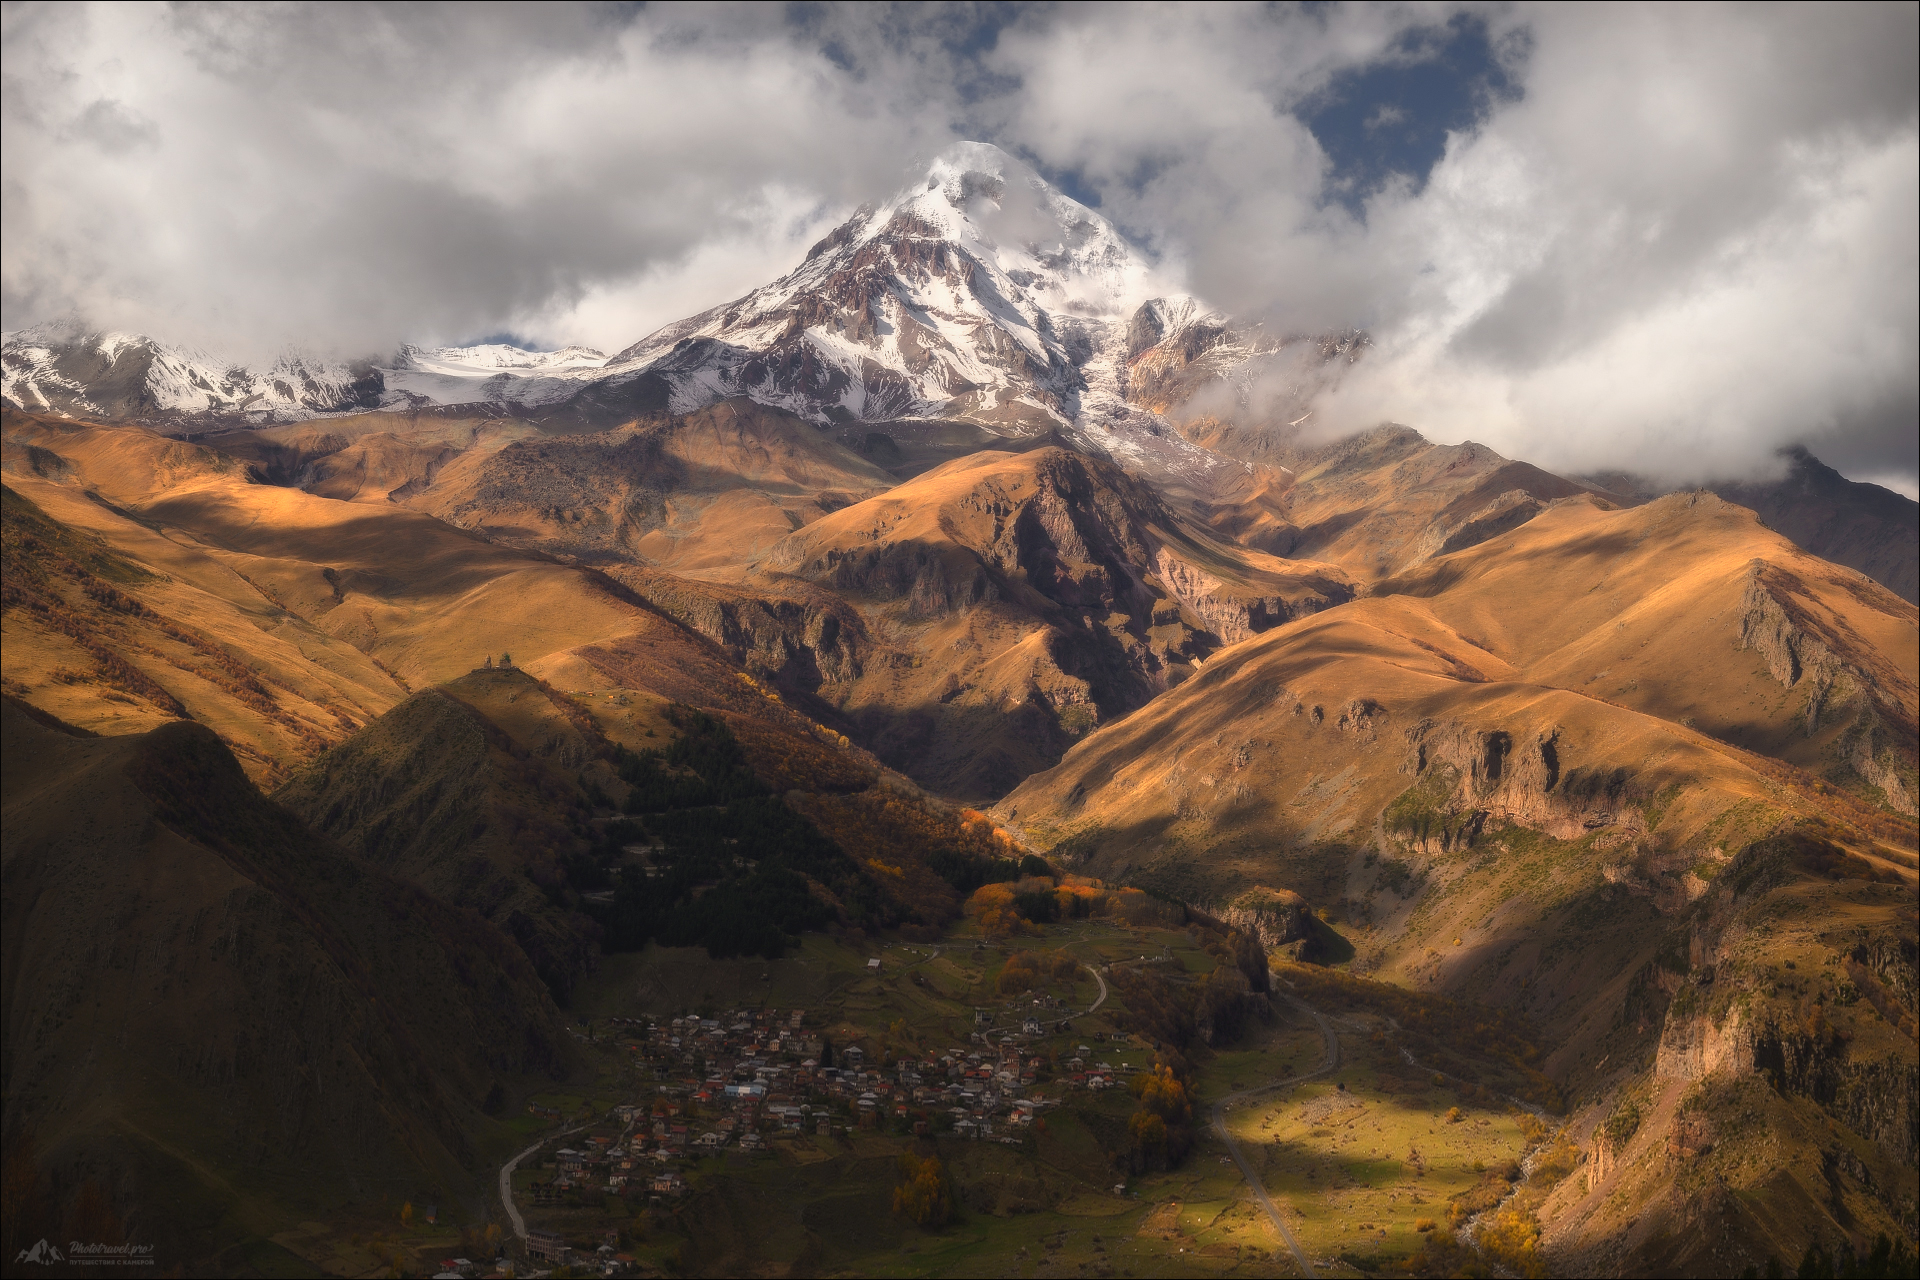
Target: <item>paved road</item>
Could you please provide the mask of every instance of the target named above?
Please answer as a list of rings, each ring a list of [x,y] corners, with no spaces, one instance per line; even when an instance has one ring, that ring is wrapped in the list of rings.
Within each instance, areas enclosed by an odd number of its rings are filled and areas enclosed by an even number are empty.
[[[1100,993],[1098,998],[1087,1008],[1087,1014],[1091,1014],[1101,1006],[1108,998],[1108,988],[1099,972],[1090,965],[1086,966],[1094,977],[1099,986]]]
[[[520,1162],[557,1137],[561,1139],[588,1126],[581,1125],[557,1135],[550,1135],[543,1137],[515,1156],[502,1167],[499,1176],[499,1190],[502,1203],[516,1238],[524,1242],[527,1236],[524,1220],[514,1204],[511,1179]]]
[[[1326,1057],[1322,1066],[1314,1071],[1230,1094],[1215,1102],[1211,1111],[1212,1128],[1226,1145],[1253,1194],[1293,1256],[1302,1273],[1311,1280],[1316,1274],[1304,1250],[1292,1233],[1265,1188],[1262,1180],[1226,1126],[1224,1113],[1234,1104],[1257,1095],[1305,1082],[1327,1074],[1339,1067],[1340,1059],[1337,1037],[1327,1020],[1316,1010],[1295,998],[1282,994],[1282,998],[1314,1019],[1322,1035],[1326,1048]]]

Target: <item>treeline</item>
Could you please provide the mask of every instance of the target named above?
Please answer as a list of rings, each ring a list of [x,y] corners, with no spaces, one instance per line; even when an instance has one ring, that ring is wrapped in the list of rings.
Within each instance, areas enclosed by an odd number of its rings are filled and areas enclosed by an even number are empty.
[[[1111,973],[1112,985],[1126,998],[1128,1029],[1161,1047],[1163,1055],[1172,1054],[1184,1059],[1215,1046],[1233,1043],[1249,1030],[1252,1022],[1270,1017],[1270,979],[1265,952],[1255,936],[1232,929],[1195,911],[1188,931],[1218,963],[1205,977],[1183,981],[1162,971],[1161,966],[1116,966]]]
[[[1046,985],[1049,981],[1071,985],[1079,980],[1083,972],[1083,963],[1065,950],[1044,953],[1022,950],[1010,957],[996,981],[996,988],[1002,995],[1017,994]]]
[[[679,737],[659,750],[638,752],[616,747],[612,763],[628,789],[623,816],[607,823],[597,853],[599,862],[618,862],[626,845],[653,845],[651,875],[636,869],[622,871],[610,904],[588,903],[610,951],[637,949],[652,940],[671,945],[705,944],[714,955],[777,954],[805,931],[840,924],[862,931],[899,926],[911,938],[936,937],[978,888],[1052,875],[1047,862],[1022,851],[1007,833],[977,811],[952,811],[905,788],[890,786],[846,753],[809,743],[780,760],[807,777],[776,778],[799,788],[784,797],[760,779],[770,743],[744,742],[726,720],[677,704],[666,712]],[[568,867],[572,882],[584,888],[595,881],[592,868]],[[812,776],[826,765],[838,770],[825,779]],[[1037,901],[1028,905],[1039,915],[1048,909]]]
[[[961,894],[970,894],[984,885],[1010,882],[1020,879],[1023,873],[1023,861],[1010,858],[987,857],[976,853],[949,848],[938,848],[927,851],[926,860],[928,868]],[[1041,862],[1038,858],[1028,855],[1027,862]]]
[[[1015,873],[982,885],[969,897],[964,911],[977,918],[983,931],[993,935],[1014,936],[1037,933],[1039,926],[1065,919],[1096,917],[1118,919],[1133,927],[1178,928],[1194,913],[1177,901],[1134,887],[1113,889],[1094,878],[1070,875],[1054,878],[1053,868],[1037,856],[1029,855],[1014,865]],[[1225,930],[1227,926],[1208,918],[1212,926]]]
[[[676,705],[667,710],[668,719],[681,734],[666,749],[637,752],[617,746],[614,763],[618,776],[630,787],[624,809],[628,814],[647,814],[716,805],[767,794],[767,788],[756,777],[733,733],[723,721],[697,709]]]
[[[959,915],[963,900],[983,885],[1013,882],[1025,874],[1048,874],[1045,862],[1029,855],[1024,860],[1008,835],[977,811],[950,811],[916,794],[884,784],[856,794],[837,795],[814,793],[793,797],[796,807],[855,861],[869,871],[894,905],[910,937],[926,941],[938,936],[941,927]]]
[[[1144,966],[1115,967],[1110,982],[1126,1000],[1128,1029],[1157,1044],[1188,1057],[1204,1048],[1236,1042],[1254,1021],[1267,1015],[1269,1008],[1264,998],[1255,994],[1244,973],[1235,965],[1221,964],[1205,977],[1186,982],[1173,980],[1157,969]]]
[[[615,858],[627,844],[654,845],[652,875],[631,865],[619,872],[611,904],[585,904],[603,926],[603,948],[610,952],[639,950],[651,942],[674,946],[703,945],[715,959],[752,953],[773,959],[798,942],[798,935],[842,921],[870,929],[894,923],[898,915],[852,859],[807,819],[786,806],[756,779],[729,727],[715,716],[678,706],[668,712],[682,736],[663,752],[623,753],[617,765],[633,790],[626,809],[637,816],[608,822],[601,853]]]
[[[1152,1169],[1170,1168],[1179,1164],[1191,1148],[1193,1131],[1189,1082],[1167,1063],[1162,1062],[1132,1078],[1129,1087],[1138,1104],[1128,1123],[1130,1146],[1130,1171],[1136,1175]]]
[[[870,758],[851,748],[843,736],[830,745],[789,726],[778,728],[749,720],[735,726],[736,735],[756,771],[776,793],[797,790],[844,795],[865,791],[876,782],[879,773]]]

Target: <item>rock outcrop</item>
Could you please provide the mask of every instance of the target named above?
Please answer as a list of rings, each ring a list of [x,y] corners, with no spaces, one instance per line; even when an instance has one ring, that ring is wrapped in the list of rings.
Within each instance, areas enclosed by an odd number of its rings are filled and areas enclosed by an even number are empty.
[[[1670,992],[1655,1056],[1654,1078],[1692,1083],[1760,1075],[1780,1094],[1806,1099],[1907,1166],[1920,1165],[1920,1068],[1899,1016],[1913,1009],[1915,948],[1910,938],[1894,937],[1863,944],[1810,972],[1788,964],[1784,973],[1744,944],[1755,933],[1777,928],[1765,905],[1776,893],[1791,892],[1797,877],[1811,870],[1824,879],[1900,879],[1821,841],[1791,834],[1755,844],[1727,865],[1674,942],[1649,969],[1656,985]],[[1882,999],[1864,1002],[1863,980],[1883,986]]]
[[[829,593],[805,590],[779,595],[708,583],[640,567],[615,566],[607,573],[668,615],[722,648],[733,660],[759,676],[811,692],[824,683],[851,683],[863,674],[872,646],[859,613]]]
[[[1634,805],[1633,773],[1624,766],[1577,767],[1563,772],[1559,756],[1559,731],[1552,727],[1517,737],[1507,730],[1424,720],[1404,731],[1411,753],[1402,769],[1421,780],[1387,810],[1386,820],[1422,848],[1437,842],[1430,852],[1446,851],[1458,843],[1469,844],[1488,820],[1512,822],[1563,839],[1574,839],[1606,827],[1628,840],[1643,834],[1644,819]],[[1362,722],[1362,715],[1351,709],[1342,713],[1342,724]]]
[[[1264,947],[1271,949],[1305,937],[1308,926],[1308,906],[1305,898],[1293,891],[1260,885],[1244,891],[1212,914],[1235,928],[1257,935]]]
[[[1910,815],[1920,813],[1920,749],[1915,742],[1915,722],[1891,691],[1901,684],[1901,673],[1885,669],[1885,659],[1816,612],[1807,583],[1778,566],[1756,559],[1750,564],[1739,624],[1739,644],[1762,655],[1773,678],[1786,688],[1803,690],[1806,698],[1805,731],[1810,738],[1827,722],[1852,714],[1843,736],[1841,756],[1858,776],[1881,791],[1890,807]]]

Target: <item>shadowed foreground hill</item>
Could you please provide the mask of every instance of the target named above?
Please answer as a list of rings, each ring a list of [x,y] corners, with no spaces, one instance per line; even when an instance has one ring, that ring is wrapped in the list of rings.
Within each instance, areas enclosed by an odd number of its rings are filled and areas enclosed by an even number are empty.
[[[473,908],[516,940],[562,1003],[605,951],[634,950],[654,938],[705,945],[716,955],[782,951],[807,930],[934,929],[958,915],[960,900],[983,880],[1014,876],[1016,849],[979,816],[956,813],[885,770],[847,740],[798,713],[698,637],[652,615],[649,631],[580,650],[541,667],[564,691],[524,670],[485,668],[414,696],[302,770],[274,799],[353,852],[453,904]]]
[[[611,745],[589,716],[541,682],[517,670],[479,671],[412,697],[300,771],[274,798],[313,827],[391,873],[412,881],[445,902],[477,911],[512,936],[559,999],[565,1000],[576,978],[593,967],[593,929],[565,893],[570,870],[587,848],[583,833],[590,811],[587,785],[614,785]]]
[[[478,1205],[488,1169],[510,1137],[486,1112],[502,1110],[524,1083],[566,1075],[575,1059],[549,995],[517,948],[482,919],[357,862],[261,796],[210,730],[184,722],[121,738],[84,737],[8,697],[4,712],[4,1121],[10,1144],[31,1141],[42,1185],[9,1209],[56,1215],[44,1227],[10,1220],[9,1234],[55,1236],[77,1196],[108,1207],[118,1229],[189,1268],[232,1269],[220,1251],[310,1217],[349,1212],[387,1213],[402,1200]]]

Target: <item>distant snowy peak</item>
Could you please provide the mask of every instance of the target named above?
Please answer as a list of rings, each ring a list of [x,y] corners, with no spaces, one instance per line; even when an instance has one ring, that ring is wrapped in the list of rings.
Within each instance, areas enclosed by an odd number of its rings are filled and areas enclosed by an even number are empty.
[[[131,420],[162,426],[177,420],[190,425],[216,420],[237,423],[290,422],[332,413],[482,404],[497,412],[518,412],[567,401],[600,372],[606,354],[578,346],[545,353],[501,344],[440,348],[403,347],[391,361],[340,362],[288,352],[261,372],[187,348],[171,346],[142,335],[97,331],[66,321],[4,334],[4,400],[21,409],[112,421]]]
[[[574,345],[552,352],[529,351],[501,343],[462,347],[425,348],[404,346],[390,365],[381,367],[388,406],[447,406],[482,403],[507,413],[535,413],[567,402],[600,373],[608,358],[602,352]]]
[[[422,348],[410,345],[404,346],[395,358],[392,369],[422,368],[459,375],[488,376],[504,371],[513,372],[550,371],[560,369],[600,368],[608,359],[604,353],[586,347],[572,346],[549,352],[536,351],[503,344],[487,344],[467,347]]]
[[[277,421],[378,405],[383,387],[379,372],[369,363],[322,360],[288,352],[261,373],[186,348],[170,346],[143,335],[93,331],[73,322],[59,322],[6,333],[0,343],[0,389],[6,402],[22,409],[112,420],[161,421],[180,418],[231,417]]]
[[[675,409],[687,409],[723,395],[744,393],[821,422],[939,416],[964,418],[1013,435],[1070,425],[1124,406],[1127,334],[1142,307],[1157,308],[1163,330],[1174,317],[1198,317],[1206,308],[1167,289],[1148,262],[1100,215],[1059,192],[1022,163],[988,144],[962,143],[941,154],[922,178],[878,208],[864,208],[819,243],[793,272],[734,301],[661,330],[609,360],[608,370],[650,367],[668,378]]]

